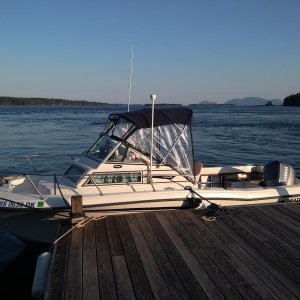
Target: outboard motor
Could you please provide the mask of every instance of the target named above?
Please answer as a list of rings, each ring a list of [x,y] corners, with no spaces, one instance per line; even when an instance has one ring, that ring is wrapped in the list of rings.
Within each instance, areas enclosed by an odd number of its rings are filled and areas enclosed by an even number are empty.
[[[284,186],[293,185],[295,182],[295,171],[291,165],[276,160],[269,163],[264,166],[264,182],[265,186],[269,187],[276,186]]]

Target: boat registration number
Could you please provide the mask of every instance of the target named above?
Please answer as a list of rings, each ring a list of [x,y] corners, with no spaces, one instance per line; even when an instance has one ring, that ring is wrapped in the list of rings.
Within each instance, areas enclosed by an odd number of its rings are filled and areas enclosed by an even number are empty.
[[[300,202],[300,197],[289,197],[291,198],[287,198],[283,200],[283,201],[287,203],[292,202]]]
[[[18,202],[12,202],[4,200],[0,200],[0,207],[7,207],[16,208],[20,207],[25,208],[26,206],[30,208],[34,208],[35,206],[35,202],[28,202],[30,201],[25,202],[21,202],[17,203]]]

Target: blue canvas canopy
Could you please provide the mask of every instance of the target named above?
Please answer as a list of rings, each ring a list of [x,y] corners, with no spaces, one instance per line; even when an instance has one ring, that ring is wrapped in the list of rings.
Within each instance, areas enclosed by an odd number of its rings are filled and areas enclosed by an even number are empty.
[[[156,108],[154,111],[154,127],[163,126],[173,124],[191,125],[193,113],[191,109],[186,108],[182,107],[173,107],[171,108]],[[133,124],[138,128],[150,128],[151,126],[152,111],[149,107],[145,109],[142,109],[128,112],[120,113],[114,113],[109,116],[109,120],[116,120],[120,118],[125,119]]]

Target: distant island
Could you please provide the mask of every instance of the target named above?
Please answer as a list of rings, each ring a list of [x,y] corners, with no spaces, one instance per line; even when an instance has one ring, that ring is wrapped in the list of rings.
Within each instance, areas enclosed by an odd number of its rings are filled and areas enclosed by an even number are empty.
[[[245,97],[247,98],[239,99],[232,99],[225,102],[224,104],[239,105],[264,105],[268,104],[269,105],[281,105],[283,104],[282,100],[278,99],[268,99],[257,97]]]
[[[272,101],[268,101],[265,105],[266,106],[273,106],[273,105]]]
[[[296,94],[293,94],[285,98],[283,104],[285,106],[300,106],[300,92]]]
[[[110,105],[109,103],[95,102],[91,102],[84,100],[68,100],[64,99],[42,98],[30,98],[16,97],[12,97],[0,96],[0,105],[13,106],[82,106],[86,107],[91,106],[91,107],[100,106],[105,106]]]
[[[125,106],[125,104],[110,103],[82,100],[72,100],[52,98],[40,98],[18,97],[0,96],[0,106],[63,106],[92,107],[115,106]],[[268,99],[257,97],[248,97],[240,99],[241,98],[232,99],[225,102],[223,104],[211,101],[205,100],[198,103],[189,104],[188,106],[192,108],[196,108],[197,106],[210,105],[238,105],[264,106],[262,105],[269,106],[279,105],[288,106],[300,106],[300,91],[299,93],[293,94],[285,98],[283,101],[279,99]],[[183,106],[183,104],[165,103],[156,103],[156,107],[162,107]],[[133,104],[130,106],[138,107],[140,106],[149,107],[152,105],[148,103],[146,104]]]
[[[175,107],[179,106],[183,106],[182,104],[178,104],[166,103],[157,103],[156,102],[155,107],[163,107],[161,108],[168,107],[172,107],[176,106]],[[153,105],[148,103],[143,105],[145,107],[150,107]]]
[[[189,107],[195,107],[203,105],[225,105],[250,106],[271,106],[276,105],[280,106],[283,105],[283,101],[279,99],[267,99],[259,97],[248,97],[244,98],[241,98],[243,99],[238,98],[225,101],[223,104],[215,102],[205,100],[198,103],[193,104],[189,104]]]
[[[188,105],[190,106],[188,107],[195,107],[199,105],[221,105],[218,103],[209,101],[205,100],[198,103]]]

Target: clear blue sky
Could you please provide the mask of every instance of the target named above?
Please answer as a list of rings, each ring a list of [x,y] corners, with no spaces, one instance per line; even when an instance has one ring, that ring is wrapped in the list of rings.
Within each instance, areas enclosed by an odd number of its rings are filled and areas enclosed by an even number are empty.
[[[205,100],[221,102],[233,98],[241,98],[249,96],[259,96],[271,99],[284,97],[300,91],[300,0],[164,0],[106,1],[87,0],[83,1],[75,0],[0,0],[0,95],[34,97],[56,97],[70,99],[81,99],[120,103],[127,103],[131,48],[134,43],[134,56],[132,90],[132,101],[136,103],[146,103],[151,93],[157,94],[159,102],[195,103]]]

